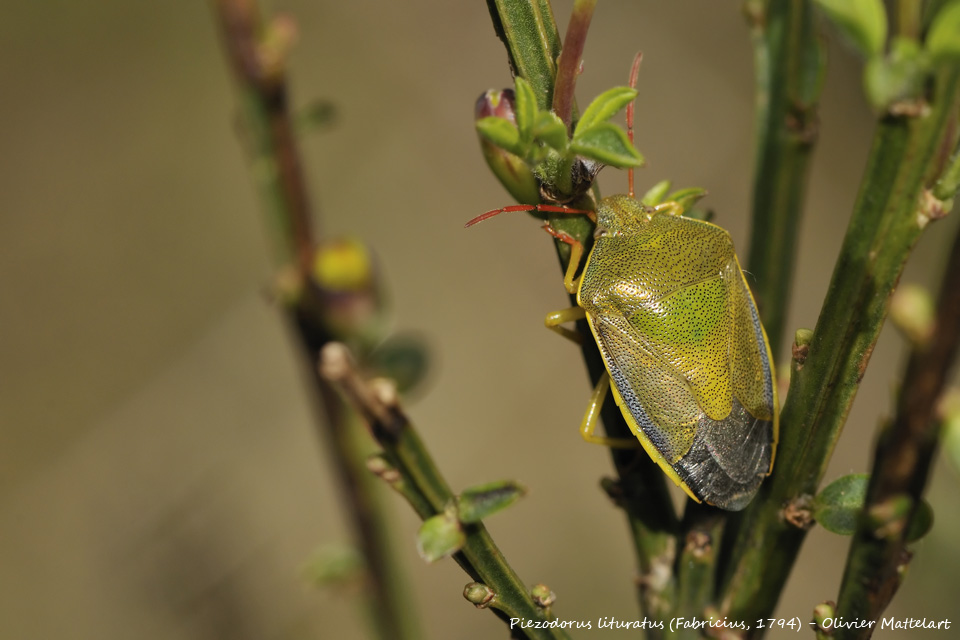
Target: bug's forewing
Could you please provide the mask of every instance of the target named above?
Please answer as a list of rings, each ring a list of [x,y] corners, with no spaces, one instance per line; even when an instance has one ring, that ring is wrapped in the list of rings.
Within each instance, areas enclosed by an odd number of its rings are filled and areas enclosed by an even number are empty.
[[[604,286],[581,291],[581,297],[624,414],[641,440],[653,445],[677,480],[707,502],[731,510],[745,507],[770,469],[775,439],[775,398],[769,353],[753,300],[745,283],[727,233],[714,226],[679,218],[655,217],[653,229],[639,237],[621,237],[597,244],[588,264],[593,282]]]

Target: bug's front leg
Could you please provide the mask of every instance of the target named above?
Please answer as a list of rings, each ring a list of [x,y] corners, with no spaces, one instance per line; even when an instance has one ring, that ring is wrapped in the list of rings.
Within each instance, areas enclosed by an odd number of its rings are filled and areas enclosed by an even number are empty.
[[[568,244],[571,248],[570,258],[564,276],[564,284],[568,293],[572,295],[576,294],[580,283],[580,278],[574,277],[578,268],[584,252],[583,244],[565,232],[554,229],[549,223],[545,223],[543,229],[556,239]]]
[[[613,448],[639,448],[640,442],[635,438],[613,438],[596,435],[596,429],[597,421],[602,407],[610,387],[610,378],[608,373],[604,372],[593,391],[588,407],[581,423],[580,432],[584,440],[590,443],[603,445]]]

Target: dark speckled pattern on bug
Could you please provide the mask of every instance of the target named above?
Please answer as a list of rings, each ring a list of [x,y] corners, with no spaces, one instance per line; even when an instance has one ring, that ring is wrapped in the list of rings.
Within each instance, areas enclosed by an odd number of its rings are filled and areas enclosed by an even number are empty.
[[[777,439],[777,404],[771,358],[759,316],[737,260],[729,234],[717,226],[645,207],[636,200],[624,195],[602,199],[597,211],[598,237],[584,269],[578,295],[613,382],[614,395],[627,420],[648,452],[676,481],[710,504],[732,510],[744,508],[770,470]]]

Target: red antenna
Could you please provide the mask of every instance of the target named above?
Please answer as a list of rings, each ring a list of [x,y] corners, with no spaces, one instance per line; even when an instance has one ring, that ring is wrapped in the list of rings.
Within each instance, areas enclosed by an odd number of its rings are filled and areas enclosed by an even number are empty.
[[[627,131],[629,143],[633,146],[634,140],[633,124],[634,108],[634,101],[627,105],[626,112]],[[642,52],[638,52],[633,61],[630,74],[629,87],[635,90],[640,64],[643,56]],[[634,188],[634,170],[632,167],[628,169],[628,191],[631,198],[635,197]]]
[[[569,208],[564,206],[540,204],[538,205],[514,205],[492,210],[484,213],[472,219],[465,224],[465,227],[470,227],[480,222],[484,221],[501,213],[520,211],[535,211],[543,213],[555,213],[587,215],[592,221],[596,222],[596,215],[593,211]]]

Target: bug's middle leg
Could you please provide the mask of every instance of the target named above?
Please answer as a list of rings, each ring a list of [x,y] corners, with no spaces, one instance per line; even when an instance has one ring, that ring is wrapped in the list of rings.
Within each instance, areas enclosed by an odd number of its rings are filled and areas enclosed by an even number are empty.
[[[585,311],[580,307],[572,307],[562,310],[553,312],[547,315],[545,319],[545,326],[549,329],[579,345],[582,344],[582,338],[580,332],[561,325],[570,322],[575,322],[585,318]]]
[[[597,420],[610,387],[610,378],[608,373],[604,372],[593,391],[588,407],[581,423],[580,432],[584,440],[590,443],[603,445],[613,448],[640,448],[640,442],[635,438],[614,438],[597,435],[596,430]]]

